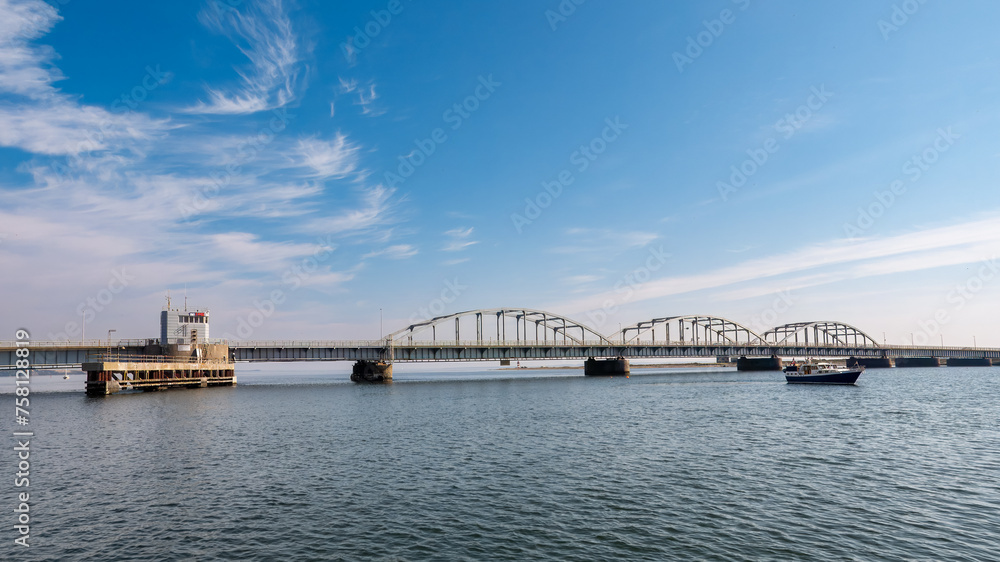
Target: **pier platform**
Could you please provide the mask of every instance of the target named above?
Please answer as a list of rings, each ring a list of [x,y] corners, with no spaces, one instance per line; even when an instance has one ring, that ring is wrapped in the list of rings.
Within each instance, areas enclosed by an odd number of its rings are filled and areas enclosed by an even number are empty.
[[[235,364],[227,359],[184,358],[161,356],[121,356],[114,355],[95,357],[82,364],[82,370],[87,373],[86,394],[93,396],[101,396],[128,390],[145,391],[165,390],[171,388],[202,388],[212,386],[231,386],[236,385]]]

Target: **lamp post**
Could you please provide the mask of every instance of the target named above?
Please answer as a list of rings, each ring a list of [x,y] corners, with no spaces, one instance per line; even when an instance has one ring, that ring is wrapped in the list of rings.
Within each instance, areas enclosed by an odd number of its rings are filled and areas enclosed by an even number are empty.
[[[108,341],[107,348],[109,357],[110,356],[111,342],[111,334],[117,331],[116,329],[109,329],[108,332]]]
[[[380,315],[380,340],[382,339],[383,335],[383,315],[382,308],[379,309]]]

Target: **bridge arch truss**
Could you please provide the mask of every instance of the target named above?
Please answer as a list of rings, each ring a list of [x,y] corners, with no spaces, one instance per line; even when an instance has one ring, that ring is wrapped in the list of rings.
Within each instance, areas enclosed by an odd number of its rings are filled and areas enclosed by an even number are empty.
[[[775,344],[840,345],[859,347],[881,347],[876,340],[856,327],[841,322],[829,321],[813,321],[787,324],[770,329],[761,336],[766,343]]]
[[[412,324],[385,337],[387,341],[412,343],[417,335],[431,335],[431,341],[474,341],[471,337],[463,338],[463,332],[471,336],[474,325],[475,341],[482,342],[490,337],[490,328],[495,328],[496,341],[505,341],[550,343],[565,343],[582,344],[596,342],[610,344],[608,339],[585,324],[551,312],[522,308],[500,308],[472,310],[440,316]],[[454,327],[454,338],[438,339],[438,328],[449,330]]]
[[[625,327],[609,338],[613,341],[628,344],[635,344],[647,341],[654,342],[704,344],[740,344],[755,345],[762,341],[761,337],[754,331],[734,321],[720,317],[692,315],[656,318]]]

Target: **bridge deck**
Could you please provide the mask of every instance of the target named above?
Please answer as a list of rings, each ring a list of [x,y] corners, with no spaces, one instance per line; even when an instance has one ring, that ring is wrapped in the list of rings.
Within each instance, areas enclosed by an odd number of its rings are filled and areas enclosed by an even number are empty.
[[[382,341],[263,341],[233,342],[230,346],[231,360],[243,362],[258,362],[391,360],[397,362],[473,361],[571,359],[621,356],[632,359],[685,358],[713,358],[718,356],[841,357],[919,357],[1000,359],[1000,348],[903,346],[859,346],[790,344],[780,345],[749,345],[668,341],[639,342],[627,345],[610,344],[606,341],[563,342],[519,341],[446,341],[394,342],[391,346]],[[79,367],[89,359],[113,349],[123,356],[140,355],[148,340],[123,340],[109,346],[107,342],[71,343],[63,342],[31,342],[31,364],[34,369]],[[0,342],[0,370],[12,370],[16,368],[13,342]]]

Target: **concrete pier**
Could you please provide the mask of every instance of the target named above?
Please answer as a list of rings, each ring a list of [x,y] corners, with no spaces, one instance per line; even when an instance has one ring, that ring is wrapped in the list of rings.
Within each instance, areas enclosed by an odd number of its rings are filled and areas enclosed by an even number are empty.
[[[628,375],[630,371],[629,361],[621,357],[602,359],[596,359],[590,356],[584,365],[584,372],[585,376],[613,376]]]
[[[891,359],[887,357],[876,357],[878,358],[866,357],[857,358],[855,357],[850,357],[845,364],[849,367],[853,367],[856,363],[867,369],[872,368],[890,368],[894,366]]]
[[[992,366],[993,364],[991,360],[987,358],[948,358],[946,364],[948,367],[963,366]]]
[[[738,371],[773,371],[782,369],[782,362],[780,358],[772,355],[771,357],[757,358],[748,358],[742,355],[736,362]]]
[[[185,388],[202,388],[212,386],[232,386],[236,384],[234,364],[226,360],[181,361],[176,358],[141,356],[132,357],[102,357],[82,364],[82,370],[87,371],[86,394],[93,396],[103,396],[126,390],[152,391],[178,387]]]
[[[354,364],[351,376],[351,380],[358,383],[384,383],[392,381],[392,365],[381,361],[372,361],[360,360]]]
[[[897,368],[918,367],[939,367],[940,363],[939,359],[935,357],[900,357],[895,359],[895,365]]]

